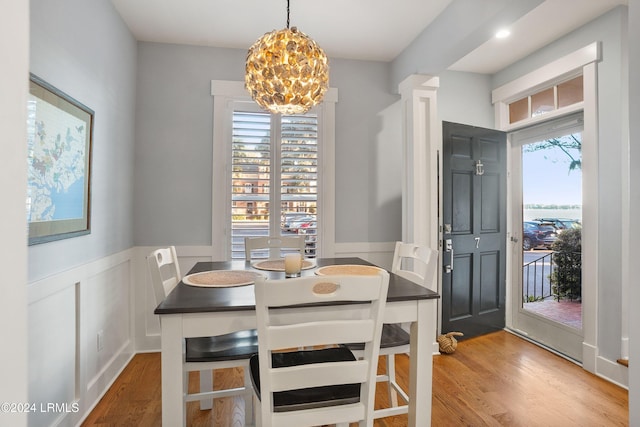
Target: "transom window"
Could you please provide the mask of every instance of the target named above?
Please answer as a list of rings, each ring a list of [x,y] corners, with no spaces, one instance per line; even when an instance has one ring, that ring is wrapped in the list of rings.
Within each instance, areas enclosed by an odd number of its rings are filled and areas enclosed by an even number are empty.
[[[567,81],[539,91],[530,95],[509,103],[509,123],[512,124],[548,113],[583,101],[583,76],[581,75]]]

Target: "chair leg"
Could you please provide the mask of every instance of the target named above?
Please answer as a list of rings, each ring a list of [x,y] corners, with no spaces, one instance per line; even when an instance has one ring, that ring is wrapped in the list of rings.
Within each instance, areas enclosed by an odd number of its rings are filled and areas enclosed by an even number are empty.
[[[184,399],[188,394],[189,392],[188,386],[189,388],[189,381],[190,373],[191,372],[187,371],[183,374],[183,409],[185,414],[185,418],[186,418],[187,408],[187,403]]]
[[[255,427],[262,427],[262,419],[261,404],[259,400],[255,395],[254,393],[253,400],[253,406],[254,410],[253,411],[255,423],[254,422]]]
[[[213,390],[213,370],[203,370],[199,372],[200,374],[200,392],[209,392]],[[200,402],[200,410],[208,410],[213,408],[213,397],[208,399],[202,400]]]
[[[245,424],[250,425],[254,424],[253,397],[253,388],[251,380],[249,368],[245,367],[243,368],[244,374],[244,381],[245,391],[244,395],[245,409]]]
[[[386,356],[386,365],[388,380],[387,387],[388,385],[388,391],[391,407],[398,407],[398,396],[393,384],[397,383],[396,382],[395,369],[395,354],[390,354]]]

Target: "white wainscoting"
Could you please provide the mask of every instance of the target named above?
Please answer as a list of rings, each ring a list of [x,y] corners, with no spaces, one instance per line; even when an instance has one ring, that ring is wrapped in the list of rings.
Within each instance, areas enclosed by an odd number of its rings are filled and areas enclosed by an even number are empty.
[[[135,352],[133,322],[132,249],[122,252],[28,284],[28,333],[29,403],[46,409],[29,414],[28,420],[29,426],[74,426],[79,424],[91,410],[128,363]],[[98,333],[101,337],[99,349]]]
[[[351,243],[335,243],[335,255],[327,255],[327,257],[332,257],[331,256],[339,258],[348,257],[358,257],[384,268],[390,270],[391,268],[393,253],[395,249],[395,242]]]

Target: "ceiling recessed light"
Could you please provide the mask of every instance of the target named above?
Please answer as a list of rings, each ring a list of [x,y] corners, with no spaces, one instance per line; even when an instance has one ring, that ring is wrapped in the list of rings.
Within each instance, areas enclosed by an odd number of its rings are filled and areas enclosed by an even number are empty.
[[[507,29],[502,29],[498,31],[497,31],[495,35],[496,38],[501,39],[507,38],[510,34],[510,31]]]

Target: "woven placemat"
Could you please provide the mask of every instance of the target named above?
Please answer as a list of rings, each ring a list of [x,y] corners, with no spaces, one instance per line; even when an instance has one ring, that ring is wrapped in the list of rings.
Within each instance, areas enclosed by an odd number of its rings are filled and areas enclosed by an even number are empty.
[[[260,276],[260,274],[255,272],[240,270],[218,270],[214,271],[208,271],[192,274],[184,277],[182,280],[185,284],[192,286],[205,287],[229,287],[249,285],[254,283],[256,278]]]
[[[316,272],[316,274],[321,275],[378,275],[381,270],[379,267],[362,265],[354,265],[347,264],[343,265],[334,265],[326,266],[319,268]]]
[[[252,264],[254,268],[262,270],[275,271],[285,271],[284,260],[265,260],[263,261],[259,261]],[[303,259],[302,262],[302,270],[310,269],[315,267],[315,262],[309,260]]]

